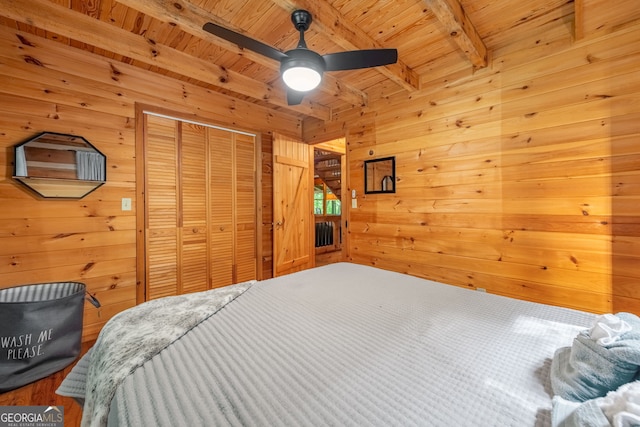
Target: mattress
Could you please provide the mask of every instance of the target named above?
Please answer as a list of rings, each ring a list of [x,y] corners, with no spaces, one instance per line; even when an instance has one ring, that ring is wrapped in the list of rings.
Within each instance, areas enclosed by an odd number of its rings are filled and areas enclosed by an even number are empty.
[[[558,348],[571,345],[573,338],[592,323],[596,315],[574,310],[523,301],[456,287],[363,265],[338,263],[255,283],[248,290],[138,367],[118,385],[109,408],[109,426],[323,426],[551,426],[552,393],[549,376],[552,357]]]

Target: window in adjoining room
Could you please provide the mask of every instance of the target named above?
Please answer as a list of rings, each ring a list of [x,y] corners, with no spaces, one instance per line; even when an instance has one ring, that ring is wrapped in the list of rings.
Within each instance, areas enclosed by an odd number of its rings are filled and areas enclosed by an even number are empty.
[[[316,183],[314,187],[314,213],[317,215],[341,215],[341,202],[329,188],[323,183]]]

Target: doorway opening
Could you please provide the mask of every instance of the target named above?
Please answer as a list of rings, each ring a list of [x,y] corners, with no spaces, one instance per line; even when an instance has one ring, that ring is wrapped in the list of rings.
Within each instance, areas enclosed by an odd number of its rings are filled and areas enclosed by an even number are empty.
[[[346,216],[342,202],[343,198],[343,184],[342,179],[344,175],[346,146],[344,137],[327,142],[314,145],[314,201],[315,239],[315,265],[319,266],[337,262],[344,260],[343,246],[344,240],[344,226]]]

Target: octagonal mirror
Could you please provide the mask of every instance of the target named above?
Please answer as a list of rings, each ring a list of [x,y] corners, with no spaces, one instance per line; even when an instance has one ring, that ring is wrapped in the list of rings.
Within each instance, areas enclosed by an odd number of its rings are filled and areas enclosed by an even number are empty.
[[[49,198],[68,198],[77,199],[85,196],[105,183],[106,177],[106,157],[83,137],[67,134],[47,132],[38,135],[33,138],[14,147],[15,155],[15,169],[13,178],[42,197]]]

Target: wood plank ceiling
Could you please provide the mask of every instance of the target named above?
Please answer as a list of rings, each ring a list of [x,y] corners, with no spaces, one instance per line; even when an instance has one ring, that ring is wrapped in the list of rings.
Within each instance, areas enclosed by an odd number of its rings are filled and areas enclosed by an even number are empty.
[[[373,99],[404,91],[411,93],[432,82],[445,81],[451,76],[491,65],[491,52],[516,37],[518,30],[533,22],[561,19],[567,0],[539,0],[528,2],[507,0],[244,0],[2,0],[0,23],[20,30],[37,34],[113,59],[181,80],[303,117],[308,116],[330,121],[331,113],[357,106],[365,106]],[[306,96],[301,105],[288,106],[277,62],[218,38],[202,30],[203,23],[214,22],[285,51],[296,47],[298,35],[290,20],[291,11],[304,8],[313,14],[313,22],[305,37],[309,48],[321,54],[350,50],[378,48],[397,48],[400,56],[397,64],[369,69],[325,73],[321,86]]]

